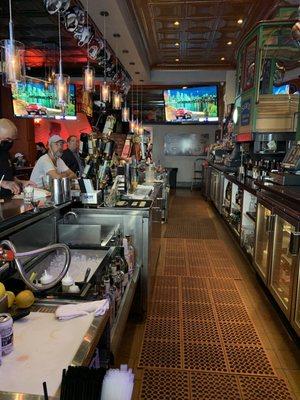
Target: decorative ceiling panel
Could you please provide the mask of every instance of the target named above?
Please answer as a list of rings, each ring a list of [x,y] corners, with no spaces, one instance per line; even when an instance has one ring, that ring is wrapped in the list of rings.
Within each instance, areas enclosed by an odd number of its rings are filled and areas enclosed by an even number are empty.
[[[235,66],[235,50],[241,37],[257,22],[265,17],[271,7],[278,0],[202,0],[127,0],[136,17],[152,68],[185,68],[198,66],[205,68],[217,68]],[[240,19],[244,20],[242,24],[237,24]]]

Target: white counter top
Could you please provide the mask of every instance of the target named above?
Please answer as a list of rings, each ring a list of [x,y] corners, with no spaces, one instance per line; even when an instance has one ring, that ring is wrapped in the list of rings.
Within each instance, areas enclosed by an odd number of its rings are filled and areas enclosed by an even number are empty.
[[[60,386],[63,369],[70,365],[85,335],[93,320],[93,315],[90,315],[66,321],[58,321],[55,317],[53,313],[43,313],[33,312],[27,317],[14,323],[14,352],[2,358],[2,364],[0,367],[0,385],[1,391],[37,394],[43,394],[43,389],[42,385],[43,381],[47,381],[48,392],[50,396],[54,396]]]

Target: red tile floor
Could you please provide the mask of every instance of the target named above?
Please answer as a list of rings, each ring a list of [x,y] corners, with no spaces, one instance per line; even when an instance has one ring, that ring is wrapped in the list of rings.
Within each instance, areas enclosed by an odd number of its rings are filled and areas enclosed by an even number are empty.
[[[250,266],[244,259],[224,225],[212,207],[202,199],[199,192],[179,191],[172,195],[169,220],[164,227],[164,235],[157,269],[153,296],[146,322],[138,324],[129,321],[116,358],[116,364],[127,363],[133,368],[136,376],[134,399],[215,400],[281,400],[300,399],[300,359],[299,350],[291,339],[258,283],[254,273]]]

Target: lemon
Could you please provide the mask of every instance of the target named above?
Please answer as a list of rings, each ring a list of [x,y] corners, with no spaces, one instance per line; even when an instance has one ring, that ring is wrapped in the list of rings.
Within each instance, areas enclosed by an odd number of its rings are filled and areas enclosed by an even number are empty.
[[[31,306],[34,302],[35,300],[34,294],[29,290],[25,290],[21,292],[16,296],[15,300],[17,307],[22,308],[27,308]]]
[[[4,285],[1,281],[0,284],[0,298],[2,298],[5,294],[6,290]]]
[[[7,295],[8,303],[8,308],[10,308],[13,304],[15,300],[15,295],[14,293],[10,291],[6,291],[5,295],[6,294]]]

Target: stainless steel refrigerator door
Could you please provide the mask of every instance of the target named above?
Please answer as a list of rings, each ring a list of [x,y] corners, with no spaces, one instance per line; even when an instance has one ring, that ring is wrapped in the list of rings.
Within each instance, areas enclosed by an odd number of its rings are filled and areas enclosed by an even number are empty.
[[[292,312],[291,322],[293,327],[297,333],[300,338],[300,256],[296,265],[296,269],[294,289],[294,306]]]
[[[271,238],[270,233],[272,232],[273,218],[272,211],[260,202],[259,201],[257,212],[256,229],[255,252],[254,265],[257,271],[266,284],[268,280],[271,250]]]
[[[275,215],[275,223],[273,241],[273,247],[271,268],[270,275],[270,282],[269,287],[278,304],[288,318],[290,317],[291,312],[293,288],[294,276],[299,254],[299,243],[297,233],[298,224],[295,222],[282,215]]]

